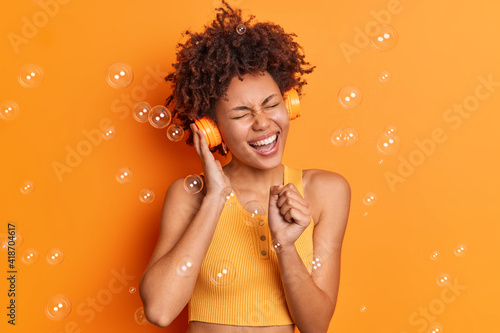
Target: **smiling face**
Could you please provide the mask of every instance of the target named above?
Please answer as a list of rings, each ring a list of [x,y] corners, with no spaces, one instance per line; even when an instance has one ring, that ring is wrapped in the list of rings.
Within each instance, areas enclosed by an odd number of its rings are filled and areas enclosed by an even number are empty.
[[[223,140],[232,154],[232,159],[255,168],[262,169],[273,168],[281,164],[289,125],[288,113],[278,86],[269,73],[264,71],[264,75],[244,74],[242,82],[235,76],[230,83],[227,92],[227,100],[221,99],[216,103],[215,108],[218,126]]]

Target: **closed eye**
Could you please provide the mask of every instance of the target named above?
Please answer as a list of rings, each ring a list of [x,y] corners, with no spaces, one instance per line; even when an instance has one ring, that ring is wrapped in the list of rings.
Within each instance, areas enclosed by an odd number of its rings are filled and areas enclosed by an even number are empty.
[[[247,113],[245,114],[242,115],[242,116],[230,118],[233,119],[240,119],[246,116],[247,115],[249,114]]]
[[[279,105],[279,103],[272,105],[265,108],[273,108]]]

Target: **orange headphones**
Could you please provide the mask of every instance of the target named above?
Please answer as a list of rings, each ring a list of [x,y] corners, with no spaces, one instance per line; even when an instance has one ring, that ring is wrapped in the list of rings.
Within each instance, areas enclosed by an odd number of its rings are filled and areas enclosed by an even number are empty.
[[[219,131],[215,123],[208,117],[205,117],[201,119],[195,119],[194,122],[198,129],[202,131],[208,144],[209,148],[214,148],[222,143],[222,139]],[[288,111],[289,119],[292,120],[300,116],[300,104],[298,94],[294,88],[284,93],[284,100],[287,111]]]

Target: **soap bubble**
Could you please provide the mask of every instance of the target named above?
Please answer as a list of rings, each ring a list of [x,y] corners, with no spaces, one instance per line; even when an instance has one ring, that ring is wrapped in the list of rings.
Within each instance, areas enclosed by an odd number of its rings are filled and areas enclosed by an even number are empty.
[[[28,264],[32,264],[38,261],[39,255],[37,250],[35,249],[30,248],[23,251],[22,257],[21,259],[23,263]]]
[[[9,246],[11,247],[16,248],[22,245],[24,239],[22,235],[19,231],[15,230],[13,234],[6,233],[2,239],[2,248],[6,248],[6,251]]]
[[[135,105],[133,109],[133,117],[139,122],[143,123],[148,122],[149,118],[149,112],[151,108],[150,104],[146,102],[140,102],[136,104]]]
[[[72,307],[70,300],[64,295],[60,294],[56,294],[48,299],[45,306],[45,310],[47,317],[53,320],[61,320],[66,318],[70,314]]]
[[[354,145],[358,140],[358,133],[356,129],[352,128],[345,128],[344,130],[343,128],[344,139],[345,145],[348,146]]]
[[[202,190],[203,186],[203,181],[201,177],[198,175],[194,174],[192,175],[188,175],[184,180],[184,189],[189,193],[194,194],[198,193]]]
[[[364,312],[362,313],[366,312],[367,309],[365,305],[361,305],[360,308],[360,312]]]
[[[115,176],[116,179],[119,183],[124,184],[131,182],[132,178],[132,172],[129,168],[125,167],[121,167],[117,172]]]
[[[384,130],[383,134],[384,134],[388,136],[398,136],[398,131],[396,127],[392,125],[388,125]]]
[[[115,138],[116,136],[116,128],[115,130],[114,126],[109,126],[105,128],[104,128],[102,133],[102,137],[106,140],[111,140]]]
[[[320,276],[326,273],[327,269],[327,264],[323,259],[321,256],[314,254],[310,254],[307,259],[307,266],[312,275],[316,276]]]
[[[183,128],[177,125],[173,124],[172,124],[168,127],[167,132],[167,136],[170,141],[175,142],[181,141],[184,135],[184,131]]]
[[[34,88],[39,86],[43,80],[44,75],[43,71],[39,66],[32,64],[28,64],[23,66],[22,66],[18,74],[18,81],[23,87],[30,88]]]
[[[107,70],[106,75],[106,79],[109,85],[114,88],[121,89],[128,87],[132,83],[133,79],[133,73],[132,69],[129,65],[124,63],[117,62],[110,65]]]
[[[9,100],[8,100],[1,102],[0,109],[0,118],[5,119],[3,120],[9,121],[13,120],[18,117],[19,111],[19,107],[17,103],[13,101]]]
[[[451,278],[449,274],[445,273],[439,273],[437,277],[437,284],[442,287],[449,285],[451,282]]]
[[[250,226],[254,226],[263,225],[263,218],[266,214],[266,210],[261,202],[256,200],[252,200],[252,201],[247,202],[244,207],[245,210],[250,213],[249,215],[245,216],[245,222]]]
[[[134,293],[136,292],[136,288],[134,287],[130,287],[129,289],[129,293],[133,294]]]
[[[34,186],[33,182],[29,180],[26,180],[21,183],[20,188],[21,193],[26,194],[31,194],[34,190]]]
[[[153,190],[149,189],[144,189],[140,191],[139,197],[140,201],[144,203],[150,203],[154,200],[155,196]]]
[[[152,126],[160,129],[165,127],[169,124],[171,120],[171,116],[170,112],[166,107],[161,105],[158,105],[154,107],[149,111],[149,121]]]
[[[217,260],[210,265],[209,269],[210,279],[213,284],[217,286],[228,286],[233,282],[236,277],[236,270],[234,266],[230,261],[224,260]]]
[[[387,83],[387,82],[391,81],[392,74],[390,72],[386,71],[382,71],[379,75],[379,81],[383,83]]]
[[[444,331],[442,325],[438,323],[435,322],[430,324],[428,329],[428,333],[444,333]]]
[[[376,144],[377,147],[380,152],[386,155],[392,155],[396,153],[400,148],[400,140],[398,135],[388,135],[384,133],[383,133],[378,136]]]
[[[238,203],[239,192],[240,191],[235,188],[229,187],[227,187],[223,189],[221,193],[225,200],[225,205],[228,206],[232,206]]]
[[[345,136],[343,130],[343,129],[338,128],[340,129],[336,129],[331,133],[330,138],[331,141],[333,145],[338,146],[344,146],[346,142],[345,141]]]
[[[52,265],[57,265],[61,263],[64,259],[64,255],[63,251],[57,248],[53,248],[48,250],[46,258],[47,262]]]
[[[134,314],[134,318],[137,324],[141,325],[145,325],[148,324],[148,321],[145,315],[143,307],[139,307],[135,312]]]
[[[272,245],[273,243],[272,249],[274,252],[279,253],[283,251],[284,247],[284,245],[278,240],[273,240]]]
[[[398,39],[397,33],[394,27],[385,24],[383,25],[379,25],[374,27],[374,31],[370,34],[371,36],[371,42],[373,47],[381,51],[387,51],[392,49],[396,46]]]
[[[360,89],[355,86],[350,85],[344,87],[339,91],[338,96],[338,101],[341,106],[347,109],[355,108],[356,107],[361,103],[362,99],[362,94],[360,90]]]
[[[236,32],[241,35],[245,33],[246,32],[246,28],[244,24],[239,24],[236,28]]]
[[[193,261],[191,257],[189,256],[182,256],[177,262],[177,272],[180,276],[187,277],[191,276],[194,272],[195,269]]]
[[[467,251],[467,247],[463,244],[459,244],[455,246],[454,250],[454,254],[459,257],[462,257],[466,255]]]
[[[375,193],[371,192],[368,192],[364,194],[362,199],[364,204],[367,206],[373,206],[377,203],[378,199],[377,195]]]
[[[440,254],[439,251],[433,251],[430,256],[431,260],[435,260],[435,261],[439,259],[440,258]]]

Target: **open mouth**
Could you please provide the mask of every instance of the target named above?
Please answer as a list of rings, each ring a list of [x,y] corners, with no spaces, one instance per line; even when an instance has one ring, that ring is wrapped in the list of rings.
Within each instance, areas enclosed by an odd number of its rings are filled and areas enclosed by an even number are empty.
[[[275,134],[265,139],[253,142],[249,142],[248,144],[254,149],[258,151],[263,153],[271,151],[275,146],[278,140],[279,134],[280,133],[275,133]]]

